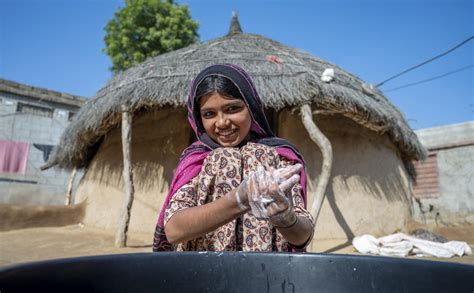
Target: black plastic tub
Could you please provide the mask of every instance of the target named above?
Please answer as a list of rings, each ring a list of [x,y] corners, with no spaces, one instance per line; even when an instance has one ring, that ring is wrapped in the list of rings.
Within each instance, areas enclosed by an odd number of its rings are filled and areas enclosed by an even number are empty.
[[[17,292],[190,292],[386,292],[474,292],[474,265],[421,260],[366,256],[322,254],[252,253],[147,253],[114,255],[61,259],[16,265],[0,268],[0,293]]]

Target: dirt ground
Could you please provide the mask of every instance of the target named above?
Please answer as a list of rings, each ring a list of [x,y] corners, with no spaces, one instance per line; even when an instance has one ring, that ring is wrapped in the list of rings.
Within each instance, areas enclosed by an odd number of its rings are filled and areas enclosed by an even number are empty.
[[[3,232],[0,232],[0,266],[17,263],[59,258],[124,253],[151,252],[151,247],[152,235],[133,234],[129,234],[128,239],[128,247],[124,248],[118,248],[114,247],[114,236],[113,232],[91,227],[84,227],[81,225],[73,225],[62,227],[51,227],[20,229]]]
[[[39,227],[24,229],[18,229],[0,232],[0,266],[33,261],[81,256],[127,253],[150,252],[151,248],[152,235],[131,233],[129,235],[128,248],[114,248],[114,231],[106,231],[101,229],[79,225],[72,225],[62,227]],[[474,249],[474,226],[459,226],[457,227],[429,227],[432,231],[441,235],[450,240],[459,240],[468,242]],[[313,241],[311,251],[351,254],[357,254],[351,244],[341,239]],[[431,259],[441,261],[450,261],[474,264],[474,255],[461,257],[456,257],[448,259]],[[413,222],[408,225],[406,229],[411,230],[415,228],[423,227],[423,225]]]

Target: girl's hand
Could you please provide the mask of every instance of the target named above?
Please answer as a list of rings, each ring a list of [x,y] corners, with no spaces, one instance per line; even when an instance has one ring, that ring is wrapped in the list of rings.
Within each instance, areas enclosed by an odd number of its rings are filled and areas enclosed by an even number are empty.
[[[260,167],[246,178],[237,189],[235,194],[238,203],[242,210],[247,211],[250,207],[253,213],[257,218],[264,219],[275,218],[275,225],[280,222],[277,218],[287,218],[287,213],[292,213],[292,199],[284,195],[298,182],[300,178],[298,174],[302,167],[299,163],[295,165],[276,170],[272,168],[265,169]]]
[[[298,164],[287,166],[287,167],[274,170],[274,175],[277,179],[279,182],[279,186],[282,191],[286,194],[289,190],[290,191],[293,186],[298,183],[300,178],[298,174],[299,174],[302,168],[302,164],[296,163]]]
[[[297,218],[296,214],[294,210],[293,201],[290,193],[289,197],[278,195],[275,197],[275,201],[270,204],[267,208],[267,212],[268,218],[270,222],[274,227],[281,228],[288,228],[293,226],[297,223]]]
[[[274,202],[271,203],[267,208],[268,219],[272,225],[278,228],[288,228],[296,224],[297,220],[296,212],[294,212],[293,201],[291,195],[291,190],[294,185],[298,183],[300,178],[298,174],[303,166],[298,164],[275,170],[276,177],[279,177],[279,189],[284,192],[273,193]]]

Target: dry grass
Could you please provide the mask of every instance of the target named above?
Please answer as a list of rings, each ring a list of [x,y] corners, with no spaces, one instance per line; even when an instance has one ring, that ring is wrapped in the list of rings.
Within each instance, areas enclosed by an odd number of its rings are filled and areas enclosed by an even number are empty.
[[[119,125],[121,105],[127,105],[133,113],[144,109],[166,107],[185,107],[190,84],[193,78],[207,66],[218,63],[231,63],[239,66],[249,73],[266,108],[271,108],[277,110],[311,104],[317,109],[329,114],[341,114],[370,129],[374,130],[381,135],[387,135],[398,149],[405,160],[422,159],[427,154],[400,111],[376,88],[372,89],[363,80],[335,65],[304,52],[259,35],[243,33],[237,33],[198,44],[152,58],[117,75],[89,101],[84,105],[64,132],[60,142],[47,164],[48,167],[55,165],[63,168],[86,167],[96,150],[96,145],[108,130]],[[321,82],[320,77],[326,68],[333,68],[335,72],[335,79],[329,83]],[[268,56],[276,56],[279,62],[268,62]]]

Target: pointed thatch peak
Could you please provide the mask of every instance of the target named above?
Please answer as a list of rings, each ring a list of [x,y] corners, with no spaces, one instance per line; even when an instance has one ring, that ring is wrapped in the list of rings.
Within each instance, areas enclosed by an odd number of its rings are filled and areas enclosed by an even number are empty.
[[[237,12],[233,10],[232,14],[232,18],[230,27],[227,36],[233,36],[237,34],[241,34],[242,32],[242,30],[237,16]]]

